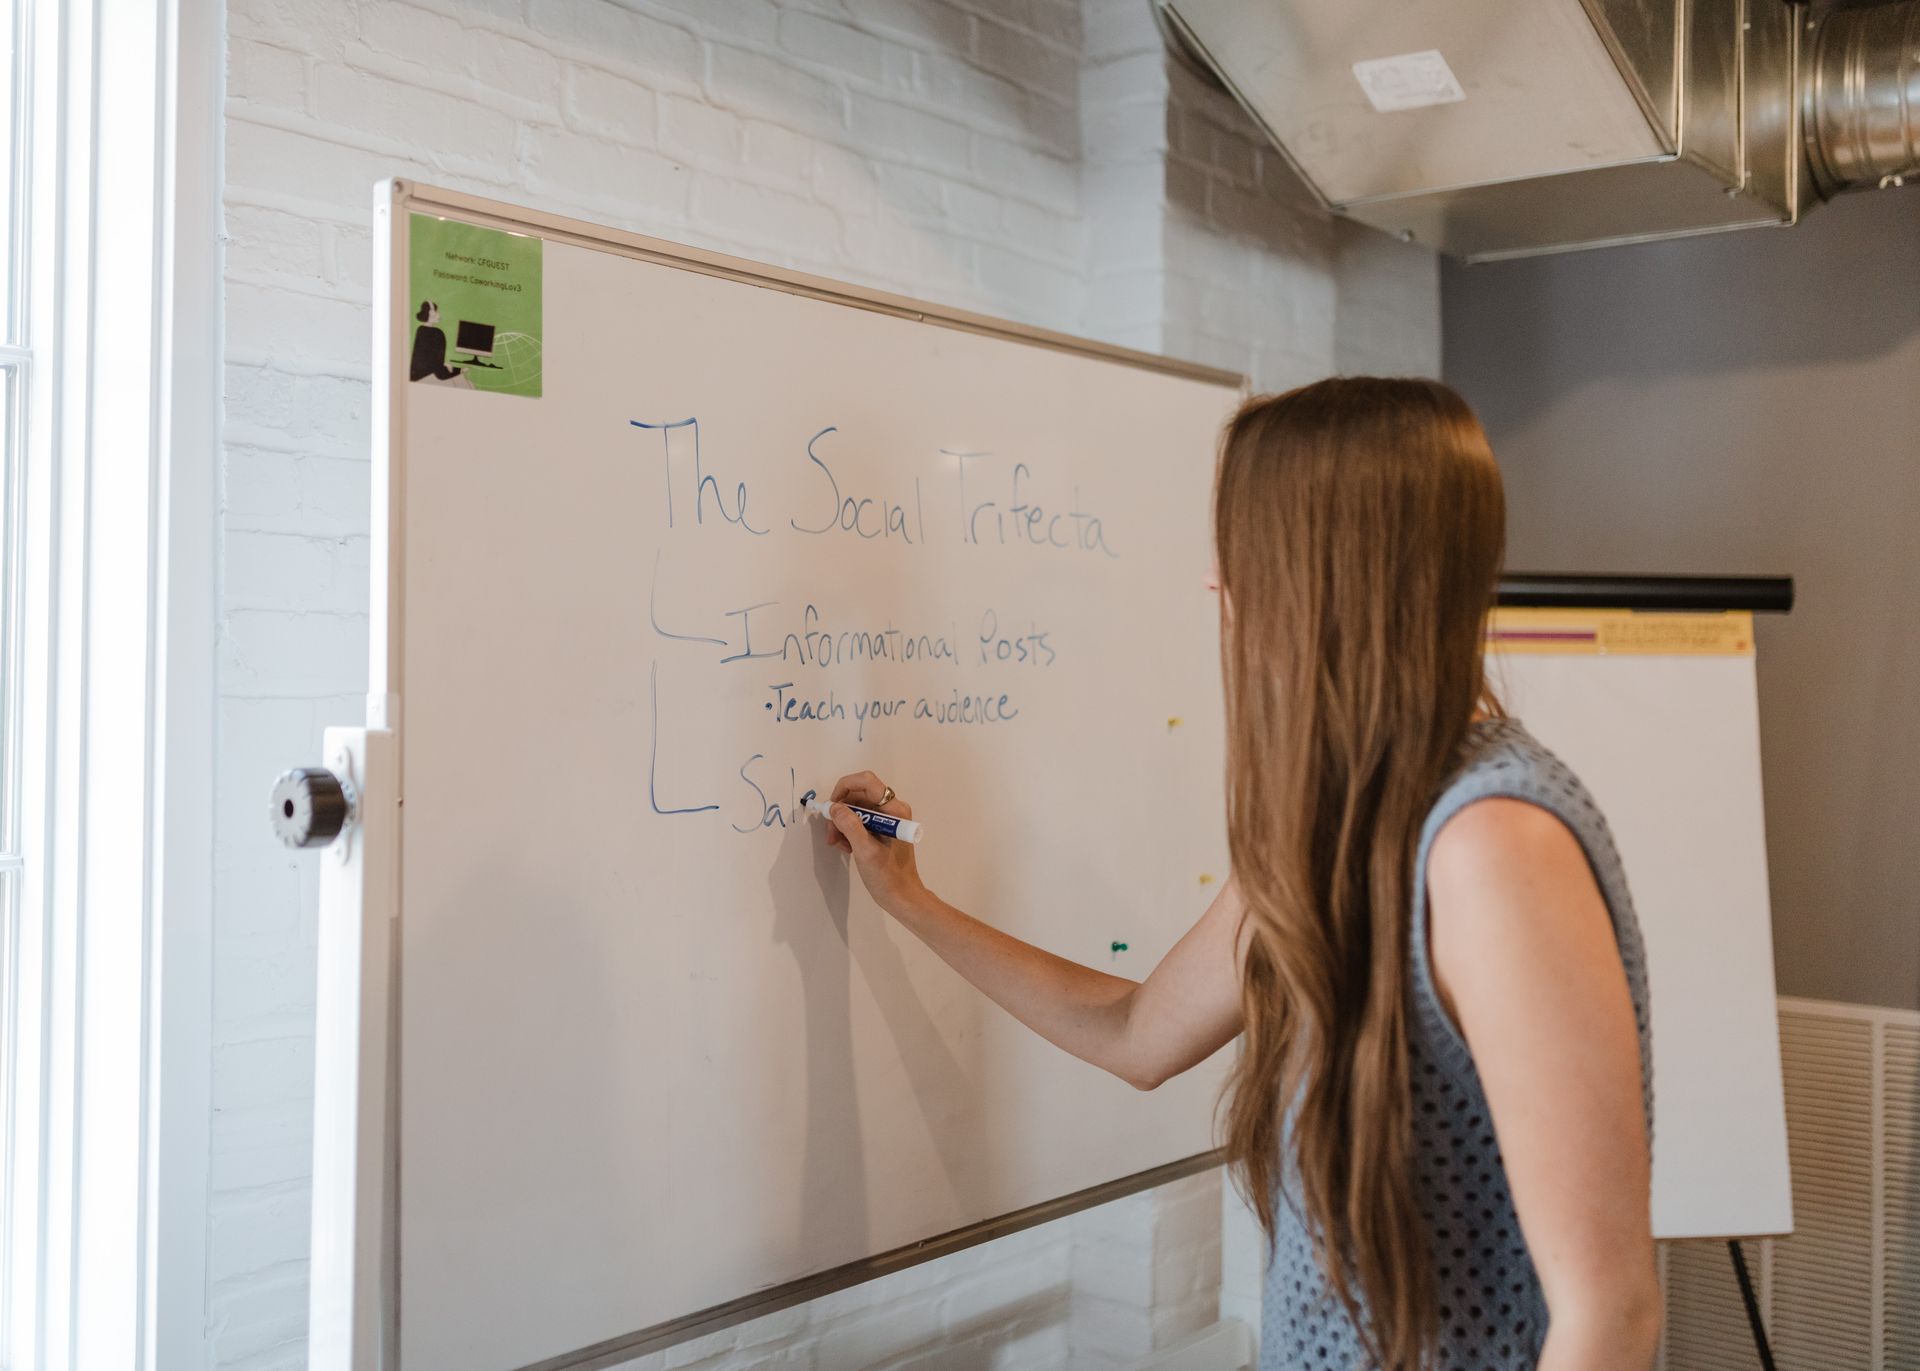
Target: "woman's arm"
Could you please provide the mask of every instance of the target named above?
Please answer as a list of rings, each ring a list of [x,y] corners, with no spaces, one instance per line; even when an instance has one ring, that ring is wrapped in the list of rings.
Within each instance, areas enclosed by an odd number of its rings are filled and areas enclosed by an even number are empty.
[[[1539,1371],[1592,1371],[1651,1367],[1659,1338],[1661,1305],[1650,1226],[1650,1164],[1634,1009],[1609,913],[1576,836],[1550,812],[1522,801],[1490,798],[1467,806],[1445,826],[1433,844],[1428,870],[1432,959],[1440,992],[1470,1048],[1488,1102],[1523,1233],[1542,1283],[1551,1319]]]
[[[970,983],[1046,1040],[1142,1089],[1150,1089],[1204,1060],[1241,1031],[1237,938],[1241,904],[1230,880],[1199,920],[1142,983],[1113,976],[1054,955],[997,930],[936,898],[919,880],[913,844],[875,838],[844,807],[834,807],[829,841],[851,852],[871,896]],[[842,778],[832,798],[911,818],[911,808],[898,799],[879,805],[885,786],[869,772]]]

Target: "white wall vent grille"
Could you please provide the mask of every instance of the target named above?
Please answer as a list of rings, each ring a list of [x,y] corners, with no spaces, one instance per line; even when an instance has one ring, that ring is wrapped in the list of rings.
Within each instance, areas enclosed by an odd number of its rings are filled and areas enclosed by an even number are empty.
[[[1662,1263],[1667,1295],[1667,1308],[1663,1367],[1670,1371],[1762,1371],[1739,1296],[1726,1245],[1716,1241],[1687,1241],[1662,1244]],[[1749,1270],[1759,1279],[1757,1244],[1748,1244]]]
[[[1888,1021],[1883,1024],[1882,1054],[1885,1068],[1883,1155],[1886,1202],[1883,1224],[1884,1248],[1882,1281],[1884,1317],[1884,1363],[1887,1368],[1920,1368],[1920,1024]]]
[[[1796,1231],[1789,1237],[1745,1245],[1780,1371],[1920,1371],[1920,1013],[1782,997],[1780,1003],[1783,1069]],[[1698,1241],[1666,1244],[1661,1257],[1669,1304],[1662,1371],[1759,1371],[1725,1243]]]

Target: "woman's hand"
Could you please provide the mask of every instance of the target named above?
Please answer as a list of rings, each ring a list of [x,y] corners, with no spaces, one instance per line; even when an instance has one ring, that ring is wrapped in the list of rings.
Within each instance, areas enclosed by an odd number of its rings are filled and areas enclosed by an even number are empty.
[[[889,787],[869,770],[842,777],[832,790],[827,843],[852,853],[865,888],[880,907],[896,917],[928,893],[917,872],[914,843],[874,836],[846,805],[852,804],[902,818],[912,818],[911,807],[892,793]]]

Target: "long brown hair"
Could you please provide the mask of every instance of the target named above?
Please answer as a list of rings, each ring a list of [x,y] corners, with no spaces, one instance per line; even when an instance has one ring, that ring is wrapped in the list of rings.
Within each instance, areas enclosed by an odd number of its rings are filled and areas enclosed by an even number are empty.
[[[1223,600],[1223,657],[1228,723],[1228,830],[1233,872],[1244,897],[1243,1045],[1226,1095],[1225,1147],[1237,1179],[1271,1240],[1278,1202],[1299,1206],[1330,1284],[1389,1371],[1420,1367],[1437,1331],[1437,1300],[1426,1226],[1416,1196],[1410,1096],[1408,966],[1413,869],[1419,829],[1463,743],[1477,702],[1485,696],[1481,644],[1503,554],[1505,501],[1484,430],[1459,395],[1434,381],[1348,377],[1249,401],[1226,428],[1216,480],[1215,531]]]

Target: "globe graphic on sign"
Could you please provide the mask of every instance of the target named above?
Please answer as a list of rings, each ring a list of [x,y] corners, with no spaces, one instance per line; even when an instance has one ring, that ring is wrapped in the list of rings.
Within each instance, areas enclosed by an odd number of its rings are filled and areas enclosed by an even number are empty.
[[[491,360],[499,370],[498,379],[514,390],[537,387],[542,377],[542,346],[539,338],[520,332],[502,331],[495,338]]]

